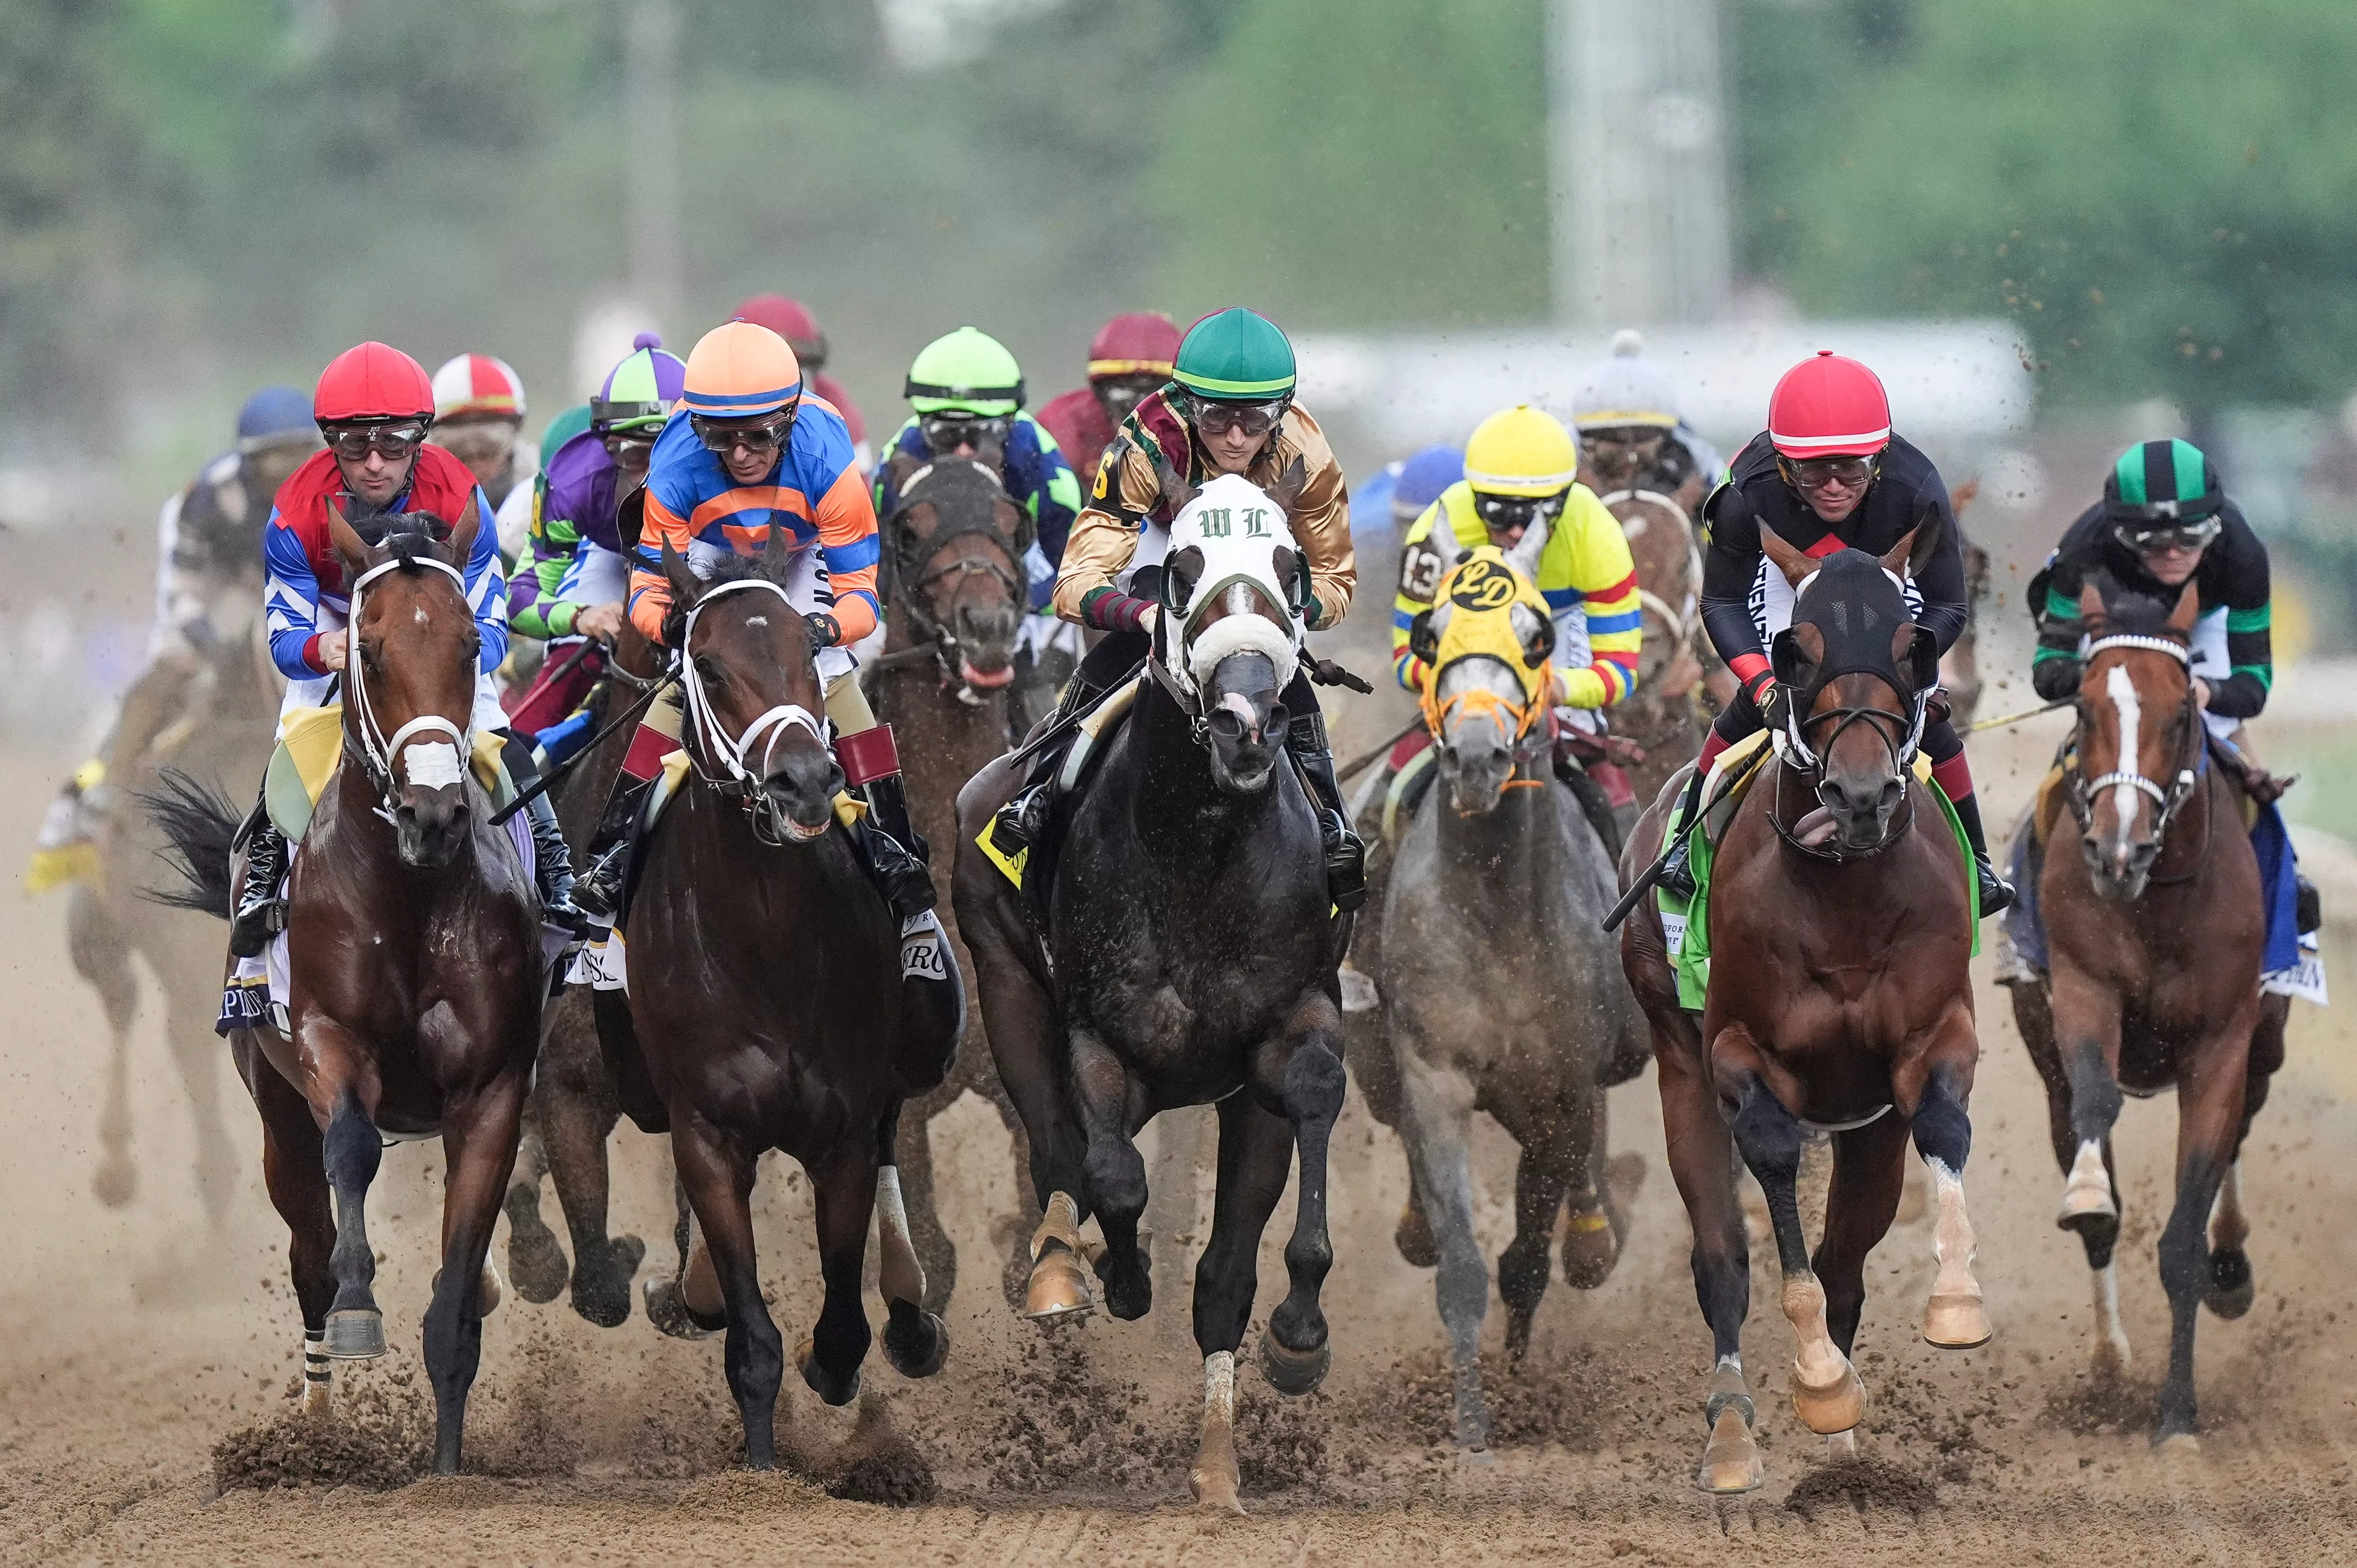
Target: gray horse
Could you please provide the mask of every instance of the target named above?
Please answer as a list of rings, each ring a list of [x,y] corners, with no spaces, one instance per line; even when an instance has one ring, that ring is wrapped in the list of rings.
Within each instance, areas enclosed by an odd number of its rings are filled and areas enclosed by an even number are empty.
[[[1552,781],[1552,743],[1542,714],[1519,723],[1532,699],[1521,673],[1493,654],[1449,658],[1444,647],[1434,706],[1440,715],[1437,768],[1448,800],[1430,801],[1405,830],[1389,882],[1379,974],[1412,1176],[1437,1251],[1437,1303],[1451,1340],[1458,1444],[1469,1453],[1486,1450],[1491,1424],[1476,1359],[1490,1284],[1474,1237],[1469,1133],[1472,1111],[1488,1111],[1519,1143],[1515,1236],[1498,1264],[1510,1356],[1523,1355],[1546,1281],[1555,1216],[1570,1201],[1563,1259],[1567,1283],[1583,1289],[1601,1285],[1617,1262],[1619,1244],[1604,1179],[1607,1137],[1606,1084],[1647,1051],[1646,1027],[1599,921],[1616,899],[1612,859],[1571,792]],[[1519,601],[1507,611],[1526,660],[1544,660],[1550,641],[1543,616]],[[1546,540],[1540,524],[1506,558],[1526,578]],[[1442,593],[1432,614],[1436,642],[1452,616],[1478,613]],[[1443,539],[1444,570],[1456,565],[1455,540]]]

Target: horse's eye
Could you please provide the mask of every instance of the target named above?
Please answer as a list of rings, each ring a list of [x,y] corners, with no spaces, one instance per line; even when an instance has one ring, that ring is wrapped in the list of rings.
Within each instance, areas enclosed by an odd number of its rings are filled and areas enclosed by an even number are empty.
[[[716,686],[725,684],[726,681],[726,669],[719,661],[708,656],[700,655],[694,660],[699,677],[706,686]]]

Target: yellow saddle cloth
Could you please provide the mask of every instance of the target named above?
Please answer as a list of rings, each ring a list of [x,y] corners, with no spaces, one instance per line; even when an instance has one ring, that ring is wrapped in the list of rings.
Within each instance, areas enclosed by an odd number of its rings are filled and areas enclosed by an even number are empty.
[[[301,840],[323,791],[338,769],[343,753],[342,705],[290,710],[281,721],[281,739],[266,768],[264,797],[270,819],[292,841]],[[472,769],[477,779],[497,806],[506,804],[515,793],[501,758],[501,741],[497,735],[478,732],[473,738]]]

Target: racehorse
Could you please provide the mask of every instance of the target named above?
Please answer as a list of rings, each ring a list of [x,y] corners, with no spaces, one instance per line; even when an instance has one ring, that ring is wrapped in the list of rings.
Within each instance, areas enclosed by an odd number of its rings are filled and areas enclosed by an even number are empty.
[[[627,918],[628,1011],[599,992],[599,1026],[622,1105],[647,1132],[669,1131],[677,1175],[715,1269],[726,1322],[726,1369],[755,1469],[774,1466],[773,1412],[783,1369],[782,1341],[762,1298],[748,1204],[759,1154],[779,1147],[800,1162],[813,1184],[825,1304],[798,1358],[804,1381],[831,1405],[854,1398],[871,1336],[860,1293],[870,1213],[880,1216],[887,1359],[907,1377],[937,1372],[949,1348],[942,1319],[922,1308],[923,1282],[891,1182],[884,1182],[902,1102],[942,1080],[963,1026],[963,990],[956,984],[904,990],[901,931],[836,819],[844,776],[828,747],[821,687],[807,627],[784,590],[792,562],[787,531],[775,529],[761,557],[724,559],[709,581],[700,580],[667,545],[662,564],[673,593],[694,782],[683,789],[653,830]],[[915,938],[929,963],[939,964],[929,930]]]
[[[571,985],[549,1004],[515,1174],[503,1205],[510,1222],[510,1275],[521,1296],[536,1303],[552,1300],[570,1284],[570,1305],[583,1318],[601,1326],[617,1326],[630,1315],[630,1284],[646,1250],[637,1235],[608,1235],[609,1177],[607,1143],[621,1113],[602,1053],[590,989]],[[579,865],[634,734],[630,725],[623,724],[578,759],[555,790],[556,812]],[[626,619],[587,703],[593,729],[603,729],[660,678],[660,652]],[[570,1264],[541,1214],[540,1181],[552,1178],[574,1251]],[[662,1282],[650,1282],[651,1298],[659,1293]]]
[[[117,809],[107,812],[100,833],[98,878],[73,884],[67,903],[69,950],[75,969],[101,995],[112,1037],[104,1102],[99,1124],[102,1155],[92,1190],[110,1208],[130,1203],[136,1185],[129,1101],[130,1029],[140,1000],[134,954],[145,961],[162,995],[165,1039],[188,1098],[196,1143],[195,1187],[211,1222],[221,1224],[235,1197],[241,1173],[220,1110],[217,1064],[221,1054],[212,1027],[220,1000],[220,940],[207,923],[167,909],[142,894],[163,841],[146,812]],[[209,781],[255,779],[269,758],[282,681],[268,658],[260,579],[254,576],[247,592],[225,590],[214,596],[210,639],[192,671],[160,662],[125,695],[116,725],[116,754],[106,788],[123,800],[155,792],[164,768]],[[243,621],[229,620],[231,607],[244,610]]]
[[[1039,1319],[1088,1312],[1092,1304],[1078,1262],[1080,1222],[1093,1213],[1106,1243],[1096,1267],[1112,1316],[1135,1320],[1151,1306],[1150,1268],[1137,1233],[1148,1190],[1134,1136],[1160,1110],[1217,1102],[1220,1132],[1214,1220],[1193,1284],[1194,1334],[1205,1365],[1205,1405],[1189,1485],[1200,1503],[1239,1511],[1232,1362],[1253,1306],[1258,1243],[1297,1149],[1302,1172],[1295,1230],[1285,1254],[1292,1289],[1261,1339],[1262,1368],[1280,1392],[1306,1393],[1322,1380],[1332,1354],[1318,1294],[1332,1259],[1326,1208],[1327,1145],[1344,1095],[1336,973],[1351,922],[1332,913],[1317,818],[1284,749],[1288,717],[1278,696],[1300,668],[1307,564],[1285,540],[1283,501],[1239,478],[1218,478],[1186,504],[1172,527],[1146,679],[1077,802],[1066,801],[1054,862],[1025,872],[1044,878],[1042,927],[1035,935],[1025,897],[974,841],[1020,781],[1020,768],[1006,758],[980,773],[960,796],[955,891],[962,929],[974,953],[991,1048],[1028,1133],[1032,1182],[1046,1216],[1034,1241],[1027,1315]]]
[[[1915,530],[1881,559],[1851,549],[1813,560],[1763,527],[1763,549],[1798,592],[1792,628],[1773,639],[1774,671],[1794,714],[1715,846],[1706,908],[1710,967],[1700,1025],[1680,1006],[1659,908],[1643,899],[1621,933],[1623,968],[1652,1026],[1669,1159],[1693,1227],[1693,1273],[1717,1359],[1705,1410],[1711,1434],[1696,1482],[1710,1492],[1747,1492],[1764,1482],[1738,1342],[1749,1296],[1748,1246],[1727,1136],[1765,1192],[1782,1273],[1782,1307],[1799,1339],[1792,1396],[1800,1420],[1837,1452],[1853,1451],[1865,1391],[1848,1358],[1864,1304],[1863,1262],[1897,1212],[1910,1133],[1935,1180],[1939,1268],[1922,1332],[1932,1345],[1964,1348],[1991,1337],[1979,1287],[1970,1273],[1973,1239],[1962,1186],[1977,1049],[1970,981],[1972,869],[1937,800],[1910,769],[1938,665],[1932,633],[1910,621],[1899,574],[1929,560],[1936,531]],[[1822,1243],[1811,1258],[1795,1195],[1804,1128],[1830,1131],[1835,1153]],[[1620,865],[1625,888],[1653,862],[1685,777],[1679,775],[1643,816]]]
[[[949,870],[958,789],[1007,746],[1014,648],[1028,599],[1022,560],[1035,529],[1028,513],[1006,493],[996,470],[983,462],[949,456],[931,463],[899,455],[892,459],[899,507],[881,522],[887,636],[883,655],[867,666],[870,700],[878,719],[891,725],[900,745],[911,823],[932,847],[932,866],[952,951],[969,976],[974,971],[950,905]],[[911,1235],[927,1279],[926,1307],[944,1311],[957,1279],[957,1251],[938,1217],[930,1122],[970,1090],[994,1106],[1014,1139],[1015,1188],[1028,1208],[1028,1163],[1019,1123],[984,1042],[980,1008],[971,1011],[956,1065],[943,1083],[904,1109],[899,1172]],[[1010,1292],[1017,1293],[1028,1250],[1018,1248],[1010,1267]],[[1019,1216],[1018,1240],[1039,1216]]]
[[[1554,731],[1545,704],[1554,627],[1528,574],[1546,544],[1544,521],[1512,552],[1480,551],[1458,564],[1449,531],[1437,531],[1446,575],[1418,637],[1437,661],[1423,703],[1448,801],[1430,800],[1405,831],[1390,879],[1380,972],[1405,1141],[1439,1267],[1435,1290],[1451,1343],[1458,1444],[1468,1452],[1487,1449],[1490,1422],[1476,1361],[1490,1283],[1474,1240],[1469,1121],[1476,1108],[1491,1112],[1519,1143],[1515,1237],[1498,1262],[1510,1357],[1521,1359],[1544,1288],[1556,1212],[1571,1200],[1563,1268],[1571,1285],[1594,1289],[1610,1274],[1619,1252],[1604,1179],[1607,1064],[1620,1057],[1642,1060],[1645,1028],[1599,921],[1615,898],[1611,854],[1570,791],[1554,785]],[[1486,618],[1469,638],[1452,624]]]
[[[2192,1356],[2199,1307],[2205,1302],[2221,1318],[2240,1318],[2255,1299],[2238,1176],[2241,1150],[2283,1057],[2287,998],[2259,993],[2266,923],[2260,869],[2243,815],[2245,797],[2233,769],[2205,761],[2205,728],[2190,671],[2189,639],[2200,606],[2191,583],[2173,606],[2133,594],[2100,576],[2083,590],[2079,609],[2089,635],[2072,751],[2061,794],[2080,831],[2080,854],[2048,853],[2036,886],[2049,941],[2050,979],[2012,983],[2017,1023],[2047,1089],[2053,1147],[2067,1181],[2057,1224],[2079,1233],[2093,1273],[2097,1370],[2124,1372],[2130,1348],[2119,1317],[2114,1253],[2121,1222],[2110,1135],[2126,1090],[2141,1096],[2175,1087],[2179,1120],[2174,1205],[2158,1243],[2159,1272],[2171,1310],[2170,1363],[2159,1393],[2155,1443],[2198,1443]]]
[[[1704,668],[1695,650],[1701,630],[1699,609],[1702,562],[1692,518],[1677,499],[1648,489],[1613,490],[1599,499],[1620,522],[1638,577],[1643,631],[1634,692],[1609,712],[1613,731],[1638,743],[1647,758],[1630,771],[1639,801],[1650,800],[1671,771],[1700,748],[1703,723],[1695,700]]]
[[[480,518],[472,503],[453,527],[422,512],[398,515],[379,544],[367,544],[339,513],[330,517],[331,541],[350,589],[350,660],[344,675],[343,758],[307,825],[292,878],[288,920],[288,1033],[266,1026],[232,1031],[232,1056],[264,1120],[265,1183],[291,1233],[290,1265],[303,1318],[310,1402],[325,1405],[327,1358],[373,1359],[386,1349],[363,1208],[385,1137],[441,1136],[446,1160],[442,1260],[424,1323],[424,1352],[436,1405],[436,1472],[458,1471],[467,1399],[479,1361],[488,1247],[514,1156],[538,1037],[544,973],[535,885],[511,832],[490,825],[490,802],[467,767],[479,641],[462,575]],[[234,888],[228,843],[235,821],[225,806],[183,789],[154,803],[191,877],[190,903],[227,918]]]

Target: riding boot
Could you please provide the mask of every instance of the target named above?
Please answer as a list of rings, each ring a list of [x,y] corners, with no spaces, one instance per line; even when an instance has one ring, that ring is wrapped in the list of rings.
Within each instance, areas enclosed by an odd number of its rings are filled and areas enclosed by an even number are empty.
[[[909,823],[902,774],[895,772],[870,779],[860,789],[870,808],[859,838],[871,874],[896,917],[904,922],[912,921],[935,907],[938,895],[927,865],[929,847]]]
[[[617,779],[586,854],[586,868],[570,888],[571,905],[587,925],[611,927],[619,913],[632,828],[654,780],[620,774]]]
[[[1678,899],[1690,902],[1697,891],[1690,863],[1691,833],[1684,830],[1700,808],[1705,775],[1699,767],[1689,779],[1678,811],[1672,821],[1676,830],[1656,878],[1656,886]]]
[[[2296,873],[2296,933],[2304,936],[2316,932],[2321,926],[2320,896],[2317,886],[2303,875]]]
[[[229,947],[231,955],[242,959],[260,955],[286,923],[287,905],[278,892],[288,870],[290,849],[286,836],[270,821],[265,807],[259,801],[247,823],[245,878],[231,922]]]
[[[574,900],[576,879],[571,867],[569,850],[546,790],[533,797],[526,808],[533,843],[543,921],[580,938],[591,929],[591,920]]]
[[[1318,815],[1330,901],[1339,912],[1355,912],[1365,901],[1364,844],[1351,826],[1329,745],[1323,715],[1314,711],[1292,718],[1286,741],[1308,784]]]
[[[1999,913],[2011,906],[2016,895],[2014,887],[1995,872],[1986,844],[1975,792],[1951,802],[1975,854],[1980,912],[1983,917]]]

